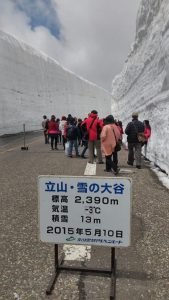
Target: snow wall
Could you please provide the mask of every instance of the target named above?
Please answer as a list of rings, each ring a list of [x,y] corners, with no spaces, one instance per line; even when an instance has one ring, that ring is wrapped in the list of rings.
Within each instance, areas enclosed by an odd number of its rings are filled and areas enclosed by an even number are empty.
[[[112,95],[114,100],[112,106],[112,112],[118,118],[123,121],[125,127],[128,122],[131,121],[131,115],[133,111],[139,111],[139,120],[149,119],[152,129],[152,135],[148,147],[148,158],[159,166],[169,174],[169,0],[142,0],[138,12],[136,28],[136,38],[121,73],[113,79],[112,88]]]
[[[45,113],[49,117],[53,114],[60,118],[63,115],[70,113],[74,116],[85,118],[92,109],[96,109],[99,113],[99,117],[104,117],[111,113],[112,94],[90,82],[79,77],[60,66],[58,62],[33,49],[24,43],[16,39],[10,35],[0,31],[0,119],[0,135],[19,132],[23,130],[23,125],[25,122],[26,130],[33,130],[41,128],[42,117]]]

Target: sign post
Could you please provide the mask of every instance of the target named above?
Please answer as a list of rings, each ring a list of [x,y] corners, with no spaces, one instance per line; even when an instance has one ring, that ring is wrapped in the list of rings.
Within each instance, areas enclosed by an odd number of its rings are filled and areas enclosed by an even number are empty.
[[[101,274],[111,276],[111,288],[110,299],[115,299],[115,286],[116,274],[115,247],[126,247],[130,245],[130,227],[131,205],[131,179],[127,178],[113,177],[93,177],[88,176],[82,177],[72,176],[56,176],[39,176],[39,212],[40,234],[40,240],[44,242],[55,243],[55,273],[51,283],[45,294],[51,294],[60,271],[62,270],[86,272]],[[58,257],[58,244],[74,244],[104,246],[111,247],[111,268],[107,270],[64,266],[63,261],[59,264]]]
[[[24,142],[24,146],[20,148],[22,149],[20,150],[28,150],[28,146],[26,146],[26,137],[25,128],[25,124],[23,124],[23,134]]]

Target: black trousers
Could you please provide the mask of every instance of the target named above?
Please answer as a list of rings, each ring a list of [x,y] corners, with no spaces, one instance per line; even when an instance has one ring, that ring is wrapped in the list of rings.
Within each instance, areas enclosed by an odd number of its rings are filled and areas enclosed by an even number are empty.
[[[63,134],[62,136],[62,140],[64,151],[65,149],[65,144],[67,140],[66,139]]]
[[[54,134],[50,134],[51,142],[51,148],[54,149],[54,143],[55,145],[55,149],[57,149],[58,135]]]
[[[113,153],[113,161],[117,166],[118,164],[118,153],[119,152],[115,151]]]
[[[83,141],[83,144],[84,148],[81,154],[81,156],[85,156],[84,155],[88,148],[88,141]]]
[[[113,152],[111,155],[105,156],[106,160],[106,171],[111,171],[112,168],[114,171],[117,171],[117,163],[113,161],[112,160],[112,156]]]

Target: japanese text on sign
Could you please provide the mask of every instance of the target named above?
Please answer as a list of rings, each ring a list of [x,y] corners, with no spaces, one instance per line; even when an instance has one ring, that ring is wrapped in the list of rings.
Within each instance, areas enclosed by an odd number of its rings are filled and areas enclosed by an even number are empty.
[[[112,178],[108,177],[104,178],[82,177],[46,176],[39,176],[39,196],[40,234],[41,240],[46,242],[61,243],[86,244],[110,246],[128,246],[130,243],[130,215],[131,181],[127,178]]]

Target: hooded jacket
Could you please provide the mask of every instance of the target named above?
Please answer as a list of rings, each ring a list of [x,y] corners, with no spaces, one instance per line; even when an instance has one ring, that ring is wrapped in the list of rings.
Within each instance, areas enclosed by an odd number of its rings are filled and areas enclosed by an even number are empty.
[[[94,141],[99,139],[99,136],[102,129],[102,123],[100,119],[99,119],[97,114],[91,113],[90,113],[89,117],[85,120],[83,121],[82,125],[83,129],[86,125],[86,129],[89,134],[89,141]]]
[[[119,141],[120,137],[120,132],[117,126],[113,123],[114,124],[108,124],[103,127],[101,134],[101,146],[102,150],[106,156],[111,155],[114,151],[117,141]]]

